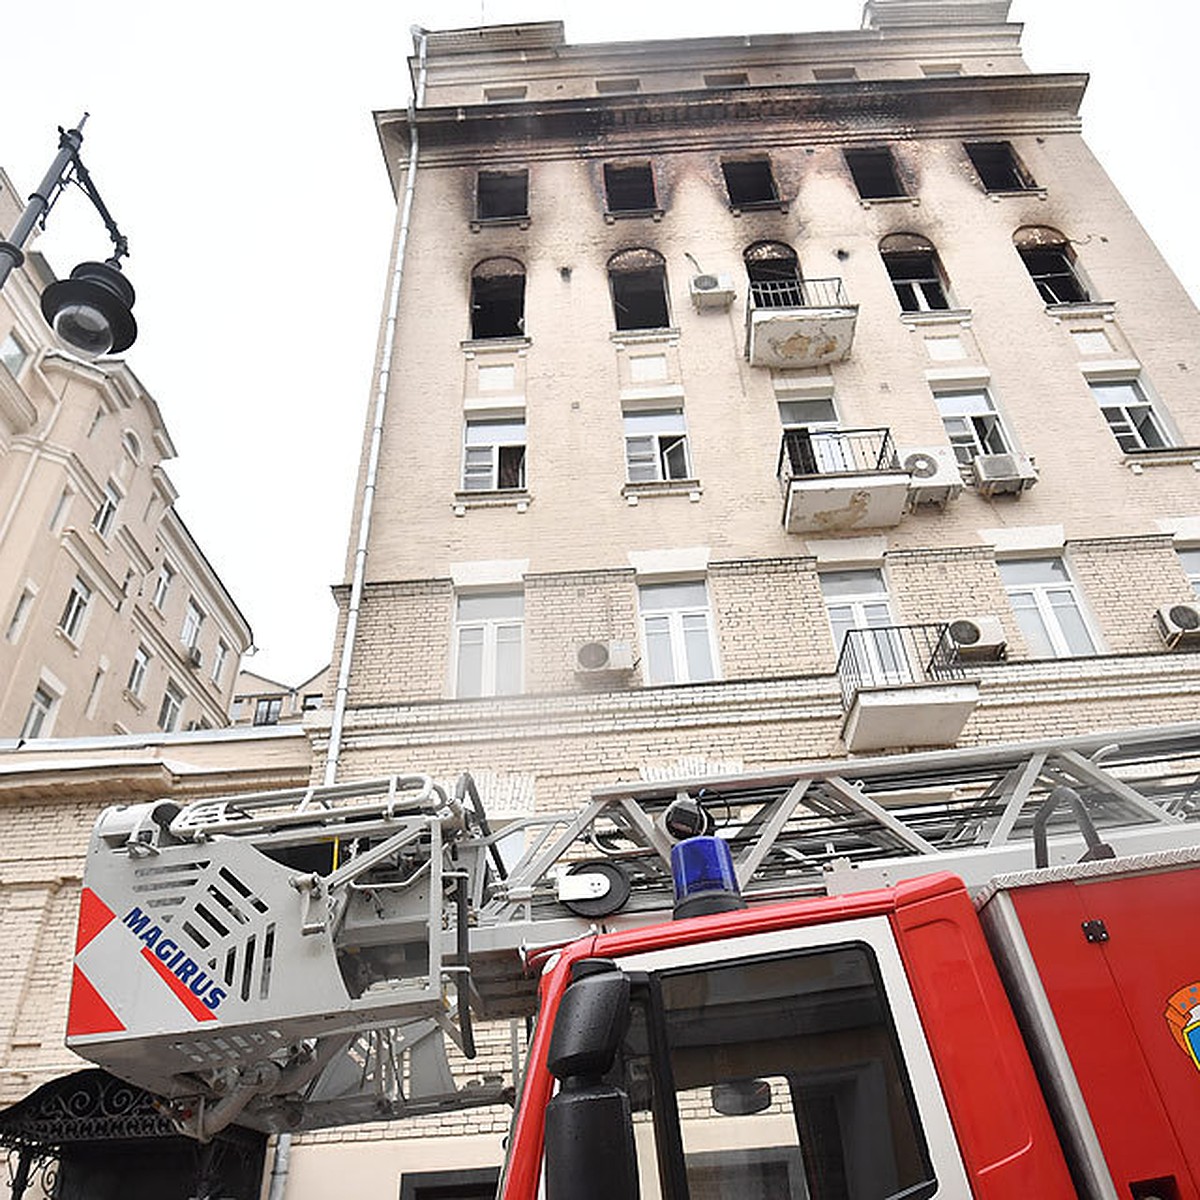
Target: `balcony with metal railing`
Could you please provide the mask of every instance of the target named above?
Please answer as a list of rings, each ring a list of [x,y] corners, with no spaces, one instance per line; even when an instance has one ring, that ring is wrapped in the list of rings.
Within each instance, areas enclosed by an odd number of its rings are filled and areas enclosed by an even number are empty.
[[[788,532],[838,534],[857,530],[889,528],[899,524],[906,507],[911,479],[900,463],[889,428],[852,429],[805,429],[786,430],[782,437],[776,470],[784,502],[783,523]]]
[[[954,746],[979,699],[978,681],[968,677],[946,624],[914,624],[850,630],[846,633],[836,667],[846,716],[841,735],[849,751]]]
[[[859,306],[849,304],[841,278],[822,279],[780,279],[750,282],[746,314],[746,355],[751,365],[778,368],[803,368],[841,361],[848,357],[853,340]]]

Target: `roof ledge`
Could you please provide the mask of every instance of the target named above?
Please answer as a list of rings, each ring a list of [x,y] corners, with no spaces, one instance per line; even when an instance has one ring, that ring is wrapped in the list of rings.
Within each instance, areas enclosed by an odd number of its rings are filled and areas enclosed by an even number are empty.
[[[1007,23],[1011,0],[866,0],[863,16],[863,28],[877,30],[918,26],[972,25],[994,25]]]

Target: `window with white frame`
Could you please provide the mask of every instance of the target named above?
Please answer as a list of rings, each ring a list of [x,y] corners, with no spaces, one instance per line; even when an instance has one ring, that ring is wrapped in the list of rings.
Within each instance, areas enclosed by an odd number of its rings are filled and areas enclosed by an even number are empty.
[[[643,584],[639,588],[639,604],[645,650],[645,680],[649,684],[694,683],[717,679],[716,651],[706,584],[703,580],[691,581]]]
[[[150,651],[143,645],[139,645],[136,649],[133,658],[127,683],[127,691],[135,697],[140,697],[144,686],[151,655]]]
[[[28,351],[22,344],[15,334],[10,331],[0,343],[0,362],[14,378],[19,374],[28,357]]]
[[[184,703],[184,693],[174,682],[169,680],[165,689],[158,716],[158,727],[165,732],[172,732],[178,727]]]
[[[455,618],[455,697],[466,698],[519,694],[523,686],[523,646],[524,594],[519,592],[464,594],[457,596]]]
[[[32,606],[36,593],[29,587],[25,587],[18,598],[4,636],[8,642],[14,643],[19,639]]]
[[[256,700],[253,724],[257,726],[268,726],[275,725],[279,722],[282,706],[282,697],[262,697]]]
[[[691,470],[685,421],[682,408],[625,412],[623,419],[626,449],[627,479],[633,483],[646,483],[689,479]]]
[[[1091,380],[1090,387],[1113,434],[1122,450],[1128,453],[1169,447],[1171,442],[1163,423],[1137,380],[1111,381]]]
[[[59,629],[70,641],[77,641],[80,636],[92,594],[92,588],[81,578],[77,576],[72,585],[59,624]]]
[[[1012,446],[989,393],[985,388],[959,391],[936,393],[935,400],[946,432],[960,464],[969,467],[976,456],[1008,453]]]
[[[194,650],[197,646],[205,615],[193,598],[188,598],[184,620],[181,632],[181,643],[190,650]]]
[[[216,646],[210,678],[215,685],[220,685],[224,667],[230,653],[228,645],[222,639],[218,639]]]
[[[37,685],[19,736],[22,739],[31,739],[49,735],[53,714],[58,698],[43,681]]]
[[[104,496],[93,518],[93,527],[101,537],[107,537],[113,527],[122,495],[115,483],[109,481],[105,488]]]
[[[1086,656],[1097,653],[1097,646],[1077,596],[1075,586],[1061,557],[1000,561],[998,568],[1015,615],[1033,658]]]
[[[467,491],[518,490],[525,488],[526,426],[524,417],[470,419],[466,420],[463,468],[463,489]]]
[[[854,630],[871,631],[863,637],[855,639],[851,652],[861,658],[860,670],[864,677],[874,682],[901,681],[905,674],[906,659],[900,633],[895,629],[885,577],[880,568],[821,571],[819,579],[836,655],[840,663],[846,644],[847,635]]]
[[[1182,566],[1195,592],[1200,596],[1200,548],[1179,549],[1178,554]]]
[[[165,607],[175,573],[174,569],[165,561],[161,566],[156,580],[152,602],[153,606],[161,612]]]
[[[779,414],[785,433],[785,442],[792,470],[798,475],[810,475],[840,472],[854,469],[853,450],[846,438],[838,433],[839,422],[833,398],[820,398],[777,401]]]

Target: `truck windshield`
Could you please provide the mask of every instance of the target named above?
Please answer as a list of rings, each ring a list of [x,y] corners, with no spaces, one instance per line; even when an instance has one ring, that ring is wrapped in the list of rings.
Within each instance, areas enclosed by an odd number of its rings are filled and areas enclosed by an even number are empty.
[[[832,947],[632,976],[635,1002],[630,1029],[612,1080],[628,1092],[634,1112],[643,1200],[919,1200],[938,1191],[873,952],[860,942]]]

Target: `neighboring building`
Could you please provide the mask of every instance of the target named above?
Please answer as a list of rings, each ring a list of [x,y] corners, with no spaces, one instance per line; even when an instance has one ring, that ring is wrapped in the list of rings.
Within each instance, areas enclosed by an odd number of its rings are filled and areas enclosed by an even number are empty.
[[[122,360],[82,361],[56,347],[40,313],[39,296],[50,277],[41,256],[30,254],[25,267],[13,273],[0,299],[0,738],[32,739],[213,728],[224,726],[240,658],[252,642],[249,625],[174,507],[176,493],[162,466],[175,452],[157,404]],[[21,211],[16,190],[0,173],[0,225],[8,229]]]
[[[230,713],[233,725],[265,726],[302,721],[306,714],[317,711],[328,701],[327,691],[329,668],[325,667],[293,688],[246,669],[238,671]]]

